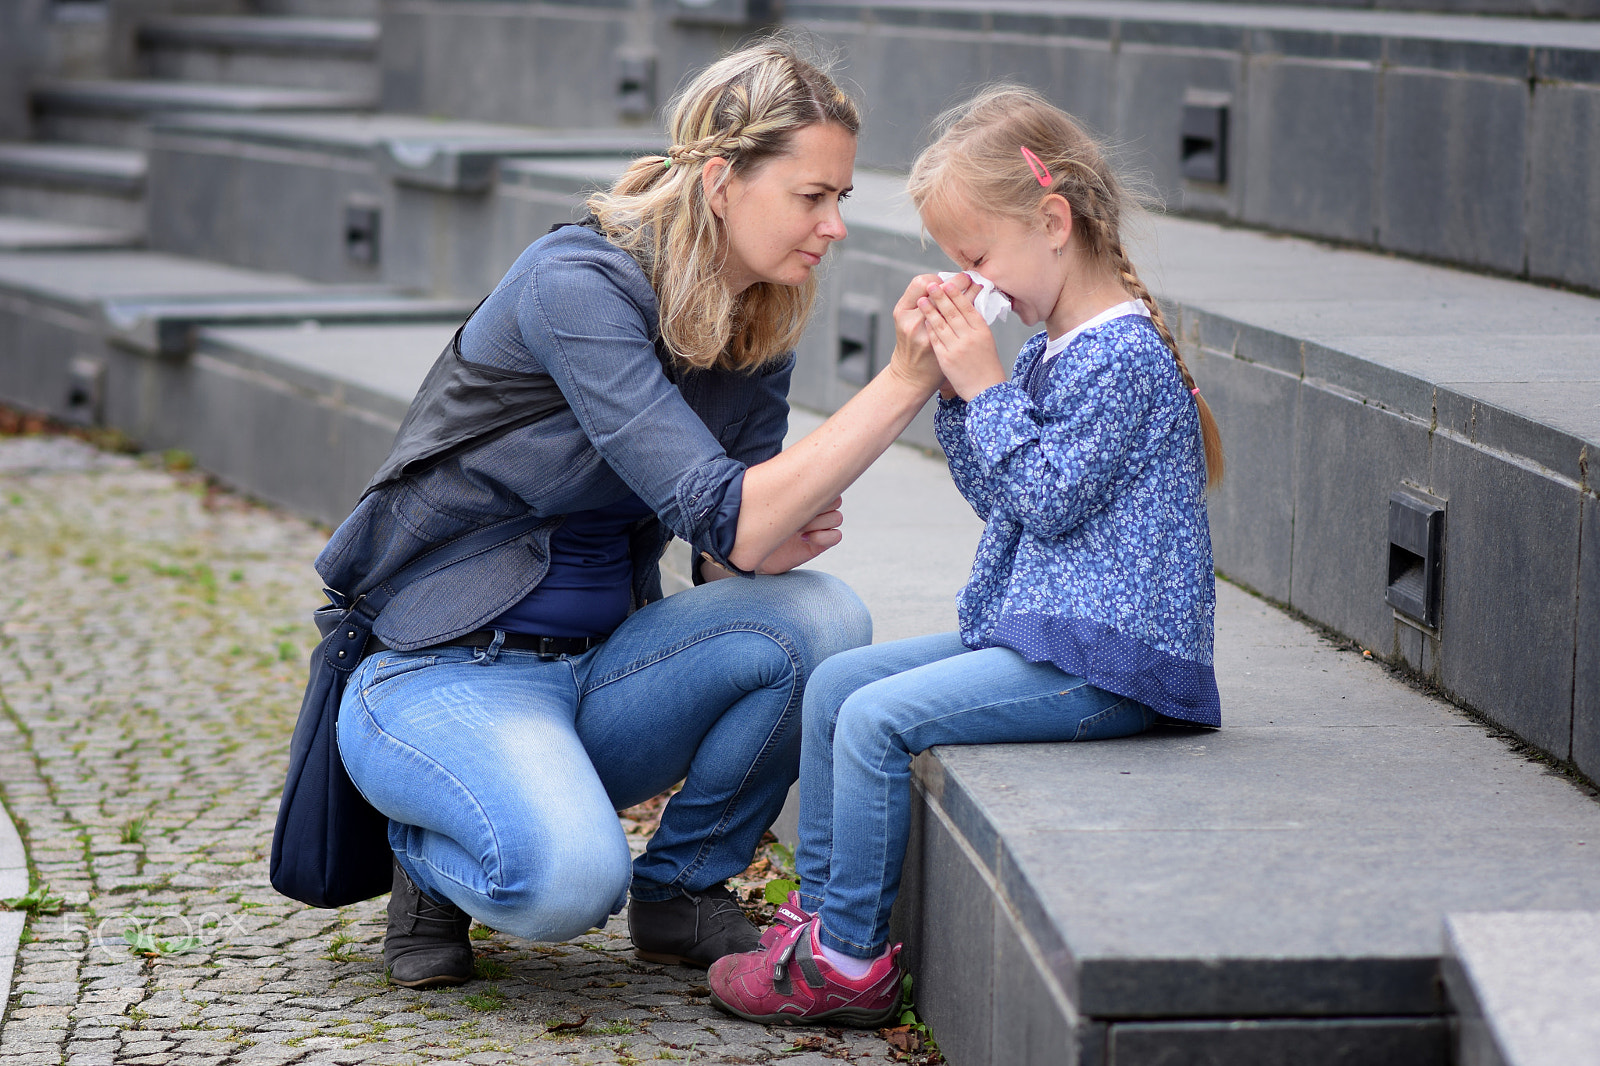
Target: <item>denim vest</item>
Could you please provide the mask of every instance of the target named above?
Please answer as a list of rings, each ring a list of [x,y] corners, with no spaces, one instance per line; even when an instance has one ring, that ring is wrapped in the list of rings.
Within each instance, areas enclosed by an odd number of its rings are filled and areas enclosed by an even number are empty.
[[[547,518],[529,532],[411,583],[398,593],[373,627],[374,636],[401,651],[440,643],[481,627],[527,595],[546,576],[550,536],[568,513],[604,506],[633,491],[655,512],[630,532],[635,607],[661,597],[658,559],[673,534],[730,568],[728,560],[745,467],[777,454],[787,429],[787,394],[794,353],[752,372],[686,370],[658,359],[658,304],[648,279],[632,257],[589,229],[573,225],[554,231],[527,248],[459,335],[462,357],[482,375],[513,379],[548,375],[561,390],[566,406],[491,437],[371,490],[335,532],[315,564],[328,586],[353,597],[377,585],[421,553],[493,522],[530,513]],[[424,388],[412,406],[434,402]]]

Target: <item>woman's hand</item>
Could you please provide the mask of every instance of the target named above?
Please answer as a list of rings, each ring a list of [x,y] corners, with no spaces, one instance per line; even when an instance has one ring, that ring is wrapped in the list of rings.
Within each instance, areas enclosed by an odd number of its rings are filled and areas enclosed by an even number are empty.
[[[924,293],[915,303],[922,316],[932,350],[949,386],[968,402],[990,386],[1004,382],[1006,377],[991,330],[972,302],[971,293],[976,287],[966,275],[960,274],[946,282],[934,281],[924,287]]]
[[[753,571],[759,574],[777,574],[784,573],[813,559],[842,540],[842,533],[839,528],[842,524],[842,497],[836,497],[826,509],[816,515],[764,559]],[[719,565],[707,554],[702,554],[701,574],[702,580],[709,581],[732,576],[732,572]]]
[[[758,565],[755,572],[762,574],[775,574],[784,573],[813,559],[842,540],[842,510],[842,497],[836,497],[826,509],[816,515]]]
[[[930,344],[924,315],[918,310],[917,304],[930,284],[938,284],[937,274],[924,274],[913,278],[904,294],[894,307],[893,314],[895,326],[896,343],[889,369],[901,375],[908,381],[931,392],[941,384],[944,375],[939,367]]]

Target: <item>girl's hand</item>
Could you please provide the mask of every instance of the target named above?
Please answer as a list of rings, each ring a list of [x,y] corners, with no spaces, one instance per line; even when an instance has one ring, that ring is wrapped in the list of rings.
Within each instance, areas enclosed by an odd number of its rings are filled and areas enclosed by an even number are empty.
[[[990,328],[975,308],[969,290],[977,288],[966,275],[958,275],[947,282],[929,284],[916,304],[923,316],[931,347],[949,385],[965,400],[971,400],[990,386],[1004,382],[1006,378]]]
[[[826,509],[815,516],[758,565],[755,572],[763,574],[775,574],[784,573],[813,559],[842,540],[842,533],[839,528],[842,524],[842,497],[836,497]]]
[[[916,305],[930,283],[938,283],[937,274],[925,274],[914,277],[893,311],[895,325],[896,343],[889,369],[931,393],[939,386],[944,377],[930,344],[924,316]]]

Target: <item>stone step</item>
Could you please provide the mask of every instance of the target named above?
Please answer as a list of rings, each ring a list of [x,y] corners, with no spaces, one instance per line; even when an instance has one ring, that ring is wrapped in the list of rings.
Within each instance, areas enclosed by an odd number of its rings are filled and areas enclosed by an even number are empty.
[[[179,112],[278,113],[307,114],[368,111],[376,102],[369,93],[327,90],[185,82],[108,79],[49,80],[36,86],[32,93],[37,137],[42,140],[142,148],[148,145],[148,122],[157,115]]]
[[[0,212],[105,228],[141,235],[145,227],[144,195],[147,164],[145,151],[71,144],[11,143],[0,143]]]
[[[1224,695],[1226,728],[1212,739],[1178,735],[1140,748],[1140,763],[1112,766],[1116,749],[997,755],[957,748],[919,766],[929,798],[925,904],[951,902],[907,932],[940,952],[918,963],[925,1013],[958,1063],[1056,1062],[1051,1049],[1076,1040],[1084,1063],[1446,1062],[1449,1039],[1439,987],[1441,921],[1449,911],[1520,906],[1591,907],[1598,894],[1600,807],[1533,764],[1520,764],[1448,706],[1419,699],[1401,714],[1360,686],[1331,688],[1339,656],[1305,631],[1280,660],[1241,615],[1219,641],[1236,686]],[[1161,219],[1132,250],[1147,283],[1162,296],[1191,368],[1222,425],[1231,471],[1209,502],[1218,568],[1407,667],[1540,748],[1600,778],[1600,669],[1584,650],[1600,639],[1600,520],[1586,471],[1600,446],[1600,299],[1187,221]],[[859,388],[845,370],[881,367],[893,345],[889,310],[912,274],[949,266],[924,242],[898,176],[858,170],[844,216],[851,230],[824,276],[812,326],[802,339],[791,395],[799,403],[832,411]],[[1435,499],[1445,509],[1440,614],[1432,623],[1399,612],[1389,600],[1392,496]],[[508,162],[494,195],[556,207],[617,172],[596,159]],[[1001,351],[1013,352],[1027,331],[1013,321],[995,330]],[[1151,796],[1121,788],[1126,770]],[[909,434],[931,445],[925,421]]]
[[[1001,80],[1032,85],[1118,146],[1119,161],[1168,209],[1600,292],[1600,197],[1590,177],[1600,171],[1600,19],[1483,17],[1498,0],[1444,0],[1452,13],[1370,8],[1363,0],[1326,5],[1146,0],[986,0],[981,5],[938,0],[786,0],[782,5],[674,3],[668,9],[729,21],[763,6],[779,11],[782,23],[840,57],[836,71],[872,109],[859,144],[858,165],[904,170],[921,148],[933,119],[976,86]],[[548,109],[553,123],[604,125],[663,99],[705,60],[701,17],[658,19],[650,56],[623,48],[638,17],[630,6],[408,0],[386,6],[381,56],[385,108],[490,121],[520,121],[533,101]],[[1594,7],[1592,0],[1534,0],[1543,15]]]
[[[503,168],[521,159],[602,156],[601,167],[620,167],[619,159],[661,150],[661,133],[650,129],[554,130],[379,113],[365,116],[176,115],[163,117],[152,128],[150,207],[152,247],[260,269],[284,270],[329,283],[379,282],[443,296],[482,297],[521,250],[554,220],[570,220],[570,194],[545,192],[543,209],[495,195]]]
[[[376,19],[381,15],[381,0],[255,0],[251,9],[262,15],[313,17],[367,18]]]
[[[0,395],[5,402],[72,422],[116,426],[148,448],[186,448],[234,485],[323,520],[342,518],[388,449],[412,393],[473,304],[420,300],[383,288],[322,286],[288,275],[259,272],[149,251],[56,251],[0,252],[0,335],[27,339],[0,352]],[[261,330],[296,351],[316,350],[320,356],[269,358],[257,350],[218,354],[201,345],[200,336],[212,329]],[[320,375],[313,373],[315,358],[329,360]]]
[[[914,946],[919,1007],[953,1064],[1152,1066],[1157,1063],[1444,1065],[1450,1062],[1450,1009],[1441,978],[1445,917],[1469,911],[1594,909],[1600,901],[1600,803],[1459,711],[1408,687],[1372,661],[1225,583],[1218,583],[1216,662],[1225,726],[1219,731],[1168,730],[1112,743],[947,747],[919,757],[915,770],[924,805],[917,852],[907,860],[906,877],[916,887],[896,929]],[[1600,966],[1591,953],[1573,960],[1591,990]]]
[[[270,16],[242,17],[216,16],[171,16],[143,21],[136,35],[145,74],[158,79],[343,91],[376,98],[378,87],[376,59],[379,27],[375,20]]]
[[[138,245],[142,239],[137,233],[100,227],[52,221],[33,217],[0,215],[0,252],[90,250],[126,248]]]
[[[1557,1066],[1594,1061],[1600,1052],[1600,919],[1596,911],[1456,914],[1447,919],[1444,975],[1447,992],[1459,1015],[1459,1066]]]
[[[1446,916],[1495,909],[1600,910],[1600,803],[1481,724],[1398,680],[1381,666],[1225,583],[1219,590],[1217,661],[1226,727],[1215,733],[1175,730],[1101,744],[944,748],[917,759],[920,815],[896,928],[910,941],[919,1007],[957,1066],[1046,1063],[1143,1066],[1168,1063],[1447,1064],[1453,1003],[1444,993]],[[1237,513],[1276,515],[1262,493],[1294,456],[1289,516],[1309,555],[1359,594],[1386,568],[1385,531],[1363,508],[1387,502],[1393,471],[1347,444],[1383,449],[1413,403],[1474,402],[1473,425],[1422,428],[1440,454],[1450,512],[1448,557],[1456,595],[1434,637],[1457,685],[1481,667],[1526,691],[1578,741],[1595,733],[1596,717],[1571,703],[1598,691],[1593,678],[1566,676],[1567,704],[1551,700],[1541,671],[1581,659],[1573,642],[1592,632],[1600,595],[1552,594],[1538,558],[1506,549],[1506,530],[1560,531],[1523,500],[1525,475],[1560,490],[1558,440],[1600,442],[1589,369],[1561,357],[1600,334],[1597,300],[1192,222],[1159,219],[1134,259],[1167,299],[1204,391],[1216,404],[1237,465],[1213,503],[1219,556],[1272,555]],[[99,416],[157,447],[185,447],[231,484],[336,523],[385,453],[409,397],[456,322],[341,322],[306,311],[311,303],[374,300],[374,292],[332,292],[300,280],[152,253],[0,254],[0,335],[27,336],[28,345],[0,350],[0,397],[82,417],[68,397],[91,396]],[[848,249],[829,269],[803,362],[835,375],[842,308],[870,322],[869,302],[929,264],[890,176],[858,173]],[[895,566],[830,556],[826,565],[871,588],[874,611],[936,560],[944,610],[884,632],[946,627],[976,521],[931,459],[924,480],[897,469],[901,493],[873,496],[865,509],[893,511]],[[585,186],[619,161],[528,159],[515,164],[527,205],[573,212]],[[201,319],[207,307],[235,313],[249,304],[286,308],[285,321]],[[1547,552],[1592,590],[1595,556]],[[1305,612],[1329,610],[1315,580],[1293,582]],[[161,321],[178,322],[192,339],[163,356]],[[1292,417],[1307,442],[1266,432],[1267,417]],[[1556,635],[1522,632],[1529,612],[1554,615]],[[1477,708],[1515,721],[1521,707],[1489,700]],[[1498,329],[1546,332],[1512,346]],[[919,536],[943,546],[917,561]]]

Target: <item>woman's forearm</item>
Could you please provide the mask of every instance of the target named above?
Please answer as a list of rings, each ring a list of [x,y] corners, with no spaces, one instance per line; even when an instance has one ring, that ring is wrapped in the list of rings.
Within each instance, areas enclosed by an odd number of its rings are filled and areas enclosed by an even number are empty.
[[[734,548],[728,559],[743,570],[752,570],[860,476],[897,438],[934,393],[937,382],[921,380],[928,375],[906,372],[893,362],[820,427],[773,458],[749,468],[745,474]]]

